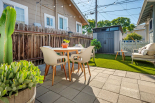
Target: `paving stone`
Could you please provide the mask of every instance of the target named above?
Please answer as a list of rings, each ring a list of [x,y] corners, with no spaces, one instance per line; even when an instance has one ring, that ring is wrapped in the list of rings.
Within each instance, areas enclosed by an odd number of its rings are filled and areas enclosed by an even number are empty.
[[[38,98],[37,99],[43,103],[51,103],[57,100],[57,99],[61,96],[51,91],[48,92]]]
[[[70,86],[70,87],[81,91],[81,90],[87,85],[79,82],[75,82],[71,85]]]
[[[70,100],[63,97],[60,97],[59,99],[54,102],[55,103],[74,103],[74,102]]]
[[[101,89],[103,87],[104,83],[96,80],[92,80],[89,84],[91,86],[96,87]]]
[[[106,68],[97,67],[96,69],[101,70],[106,70]]]
[[[139,100],[135,99],[121,95],[119,95],[118,103],[143,103]]]
[[[94,87],[87,86],[81,91],[90,95],[97,96],[101,90],[101,89]]]
[[[133,98],[140,99],[140,95],[138,90],[133,89],[124,87],[121,87],[120,92],[120,94],[128,96]]]
[[[155,83],[151,82],[144,81],[138,80],[138,84],[141,85],[150,86],[151,87],[155,87]]]
[[[140,79],[140,74],[138,73],[131,72],[127,72],[126,77],[136,79]]]
[[[99,73],[94,71],[90,73],[92,74],[90,75],[95,75],[95,76]]]
[[[97,69],[99,68],[96,69],[92,72],[96,72],[100,73],[104,71],[104,68],[103,70],[101,69]]]
[[[46,88],[52,87],[52,81],[50,80],[47,80],[46,82],[45,80],[43,84],[40,85]],[[55,83],[54,84],[55,86]]]
[[[144,74],[140,74],[140,76],[141,80],[153,82],[155,82],[155,77],[152,75]]]
[[[42,103],[37,100],[35,100],[35,103]]]
[[[115,70],[113,70],[107,69],[102,72],[102,73],[109,74],[114,74]]]
[[[105,82],[107,83],[120,86],[121,82],[121,81],[113,79],[110,79],[110,78]]]
[[[68,86],[69,86],[74,83],[72,82],[71,82],[68,80],[63,80],[58,83]]]
[[[126,73],[126,71],[124,71],[116,70],[113,75],[115,75],[125,77]]]
[[[137,79],[125,78],[124,79],[123,77],[122,82],[134,83],[137,84]]]
[[[114,92],[119,93],[120,89],[120,86],[115,85],[107,83],[103,86],[102,90],[103,89]]]
[[[94,80],[105,83],[107,79],[108,78],[98,77],[97,76],[92,80]]]
[[[143,92],[140,92],[141,96],[141,100],[152,103],[155,103],[155,95]]]
[[[109,74],[101,73],[99,73],[96,77],[108,78],[109,76]]]
[[[113,75],[108,76],[110,77],[108,78],[113,79],[120,81],[122,80],[122,77]]]
[[[139,85],[140,91],[146,92],[151,94],[155,94],[155,87],[146,86],[142,85]]]
[[[127,82],[122,82],[121,87],[127,88],[135,90],[139,90],[138,85],[138,84],[131,83]]]
[[[71,100],[77,95],[80,91],[77,90],[69,87],[65,89],[59,93],[61,95]]]
[[[117,70],[111,69],[105,69],[105,71],[115,72]]]
[[[102,99],[97,98],[94,103],[111,103]]]
[[[36,91],[36,98],[40,96],[49,91],[49,90],[44,87],[41,86],[37,88]]]
[[[57,84],[50,87],[49,89],[57,93],[59,93],[66,88],[68,87],[59,83],[57,83]]]
[[[116,103],[118,98],[119,94],[108,91],[105,90],[101,90],[100,94],[99,92],[98,98],[100,98],[110,102]]]
[[[95,99],[95,96],[90,95],[82,92],[80,92],[73,100],[74,102],[79,103],[93,103]]]

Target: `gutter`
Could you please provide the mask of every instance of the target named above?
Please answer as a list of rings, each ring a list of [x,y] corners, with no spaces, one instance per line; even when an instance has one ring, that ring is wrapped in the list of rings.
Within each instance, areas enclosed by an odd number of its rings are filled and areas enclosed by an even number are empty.
[[[140,14],[137,24],[138,26],[140,23],[140,21],[144,11],[146,6],[147,2],[155,2],[155,0],[144,0],[144,1]]]
[[[83,14],[74,1],[75,0],[70,0],[74,5],[79,12],[87,23],[89,26],[89,23]]]

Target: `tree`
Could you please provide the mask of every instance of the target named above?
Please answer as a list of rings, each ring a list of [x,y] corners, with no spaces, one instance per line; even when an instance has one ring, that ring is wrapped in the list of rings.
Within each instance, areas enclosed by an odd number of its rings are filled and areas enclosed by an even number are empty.
[[[123,39],[126,40],[137,40],[135,39],[140,40],[142,39],[142,36],[134,32],[133,33],[127,34],[127,36]]]
[[[107,20],[103,21],[105,20],[102,20],[97,23],[98,27],[102,27],[111,26],[111,21]]]
[[[86,25],[82,27],[83,29],[83,33],[84,33],[88,32],[86,33],[92,33],[93,32],[93,28],[95,28],[95,20],[93,18],[92,20],[90,19],[86,20],[89,22],[89,25]]]
[[[134,30],[135,26],[134,24],[129,24],[131,25],[127,27],[127,30],[131,32],[132,31]]]

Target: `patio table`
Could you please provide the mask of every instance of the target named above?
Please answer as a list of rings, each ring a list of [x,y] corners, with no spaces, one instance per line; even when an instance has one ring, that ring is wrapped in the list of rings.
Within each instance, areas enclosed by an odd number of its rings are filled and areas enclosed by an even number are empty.
[[[115,61],[119,52],[122,53],[122,58],[124,62],[125,56],[124,52],[128,52],[126,51],[120,50],[122,51],[114,51],[117,52],[115,59]]]
[[[81,50],[86,48],[74,47],[70,47],[66,48],[50,48],[52,49],[56,52],[63,52],[63,56],[65,52],[67,53],[68,61],[68,65],[69,77],[69,81],[71,81],[71,76],[70,65],[69,52],[77,51],[76,52],[76,54],[78,54],[78,50]],[[79,62],[78,65],[79,67]]]

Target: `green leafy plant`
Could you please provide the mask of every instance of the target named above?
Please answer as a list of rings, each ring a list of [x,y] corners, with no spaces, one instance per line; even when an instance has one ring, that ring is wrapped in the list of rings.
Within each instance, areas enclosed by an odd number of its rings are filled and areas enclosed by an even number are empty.
[[[43,83],[44,76],[41,76],[40,73],[41,73],[37,66],[33,66],[35,65],[31,62],[25,61],[21,61],[19,62],[12,62],[11,65],[5,64],[1,64],[0,69],[0,100],[5,101],[3,102],[8,103],[8,101],[6,97],[7,95],[8,97],[9,95],[10,99],[12,94],[18,95],[18,91],[24,89],[28,88],[31,89],[31,87],[35,87],[37,83]]]
[[[65,40],[62,40],[66,43],[70,43],[70,40],[63,39]]]
[[[93,39],[92,41],[91,39],[91,46],[95,46],[95,50],[98,50],[102,47],[100,41],[97,41],[97,39]]]
[[[135,39],[140,40],[142,39],[142,36],[134,32],[133,33],[127,34],[127,36],[123,39],[126,40],[137,40]]]
[[[11,35],[13,34],[15,26],[16,18],[16,12],[14,8],[8,6],[7,8],[6,6],[6,10],[5,8],[0,19],[0,36],[1,34],[0,39],[0,49],[1,47],[0,52],[0,64],[2,63],[6,63],[11,64],[12,60],[13,62],[12,43],[12,39]]]

